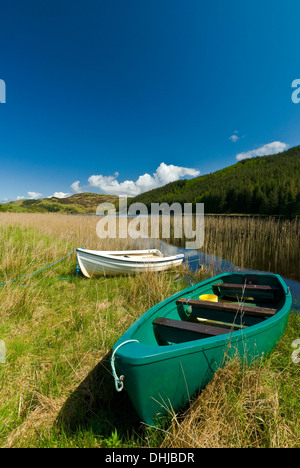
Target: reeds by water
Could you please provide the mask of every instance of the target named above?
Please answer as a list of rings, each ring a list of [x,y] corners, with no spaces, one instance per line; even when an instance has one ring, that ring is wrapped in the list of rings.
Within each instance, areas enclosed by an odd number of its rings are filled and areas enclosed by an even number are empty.
[[[229,261],[243,268],[248,268],[266,271],[271,271],[296,280],[300,280],[300,219],[288,220],[269,218],[235,217],[207,217],[205,223],[205,238],[204,251]]]
[[[238,267],[264,271],[269,271],[280,274],[285,277],[300,281],[300,219],[298,218],[292,220],[277,218],[265,218],[242,216],[207,216],[205,219],[205,226],[204,245],[200,250],[207,254],[216,256],[220,260],[225,260],[232,263]],[[166,241],[184,248],[186,238],[178,239],[172,238]]]
[[[204,246],[200,250],[233,263],[238,267],[276,272],[286,277],[300,281],[300,219],[288,220],[273,218],[241,217],[224,216],[207,216],[205,220]],[[83,217],[54,214],[22,214],[2,213],[0,217],[0,226],[5,224],[36,228],[43,234],[53,236],[77,247],[82,247],[99,250],[116,250],[136,248],[137,241],[129,237],[125,239],[114,238],[99,239],[96,233],[96,228],[99,218],[93,217]],[[174,232],[171,219],[170,238],[164,240],[175,245],[184,246],[186,241],[184,236],[180,239],[174,238]],[[143,246],[143,238],[138,243]]]

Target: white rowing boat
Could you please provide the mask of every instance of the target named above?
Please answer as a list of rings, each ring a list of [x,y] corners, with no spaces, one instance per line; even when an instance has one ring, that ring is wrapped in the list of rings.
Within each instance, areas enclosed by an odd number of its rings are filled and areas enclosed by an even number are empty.
[[[84,276],[89,278],[95,276],[107,275],[130,274],[139,273],[147,271],[162,271],[182,264],[184,258],[183,254],[172,256],[164,256],[158,249],[148,250],[122,251],[97,251],[78,248],[76,251],[78,264]]]

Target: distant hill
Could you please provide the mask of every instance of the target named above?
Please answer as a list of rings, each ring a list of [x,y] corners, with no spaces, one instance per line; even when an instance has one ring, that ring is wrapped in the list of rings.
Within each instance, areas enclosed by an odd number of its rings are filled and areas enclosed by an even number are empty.
[[[118,208],[118,197],[104,194],[86,193],[79,193],[66,198],[57,198],[55,197],[43,199],[35,199],[19,200],[3,204],[0,204],[0,212],[49,212],[72,213],[82,214],[87,213],[95,213],[98,205],[105,202],[113,203]]]
[[[161,203],[166,202],[170,204],[174,202],[185,203],[205,203],[205,213],[220,214],[230,213],[249,214],[285,215],[291,216],[300,215],[300,145],[280,154],[244,160],[234,165],[219,171],[193,179],[176,181],[165,186],[142,194],[132,199],[130,203],[141,202],[150,207],[151,203]]]

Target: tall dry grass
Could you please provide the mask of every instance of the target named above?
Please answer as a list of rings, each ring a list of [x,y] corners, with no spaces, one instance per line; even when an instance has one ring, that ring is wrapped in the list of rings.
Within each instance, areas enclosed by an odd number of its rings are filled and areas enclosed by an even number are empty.
[[[277,218],[266,218],[242,216],[210,216],[205,216],[205,224],[204,245],[200,250],[208,255],[206,262],[211,261],[211,255],[218,257],[219,260],[225,260],[232,263],[236,266],[243,268],[265,271],[269,271],[277,273],[288,278],[300,281],[300,219],[298,218],[292,220]],[[186,238],[177,239],[171,236],[171,240],[165,240],[181,247],[185,246]],[[216,260],[216,269],[220,263]]]
[[[278,374],[271,369],[258,363],[246,368],[237,360],[231,360],[224,369],[219,370],[212,381],[181,417],[175,414],[161,447],[176,448],[288,448],[299,446],[300,439],[294,426],[296,421],[287,420],[284,416],[284,409],[280,400],[280,392],[278,382]]]
[[[248,268],[276,272],[286,277],[300,281],[300,219],[286,220],[270,218],[213,216],[207,216],[205,220],[205,228],[204,245],[202,251],[233,263],[242,268]],[[70,216],[58,214],[24,214],[0,213],[0,225],[7,225],[36,228],[43,234],[63,240],[67,245],[100,250],[116,250],[136,248],[138,242],[130,238],[124,239],[101,239],[97,236],[96,229],[99,218],[93,217]],[[184,246],[186,239],[172,239],[173,230],[171,225],[171,238],[165,241]],[[143,239],[139,244],[143,246]]]
[[[117,340],[136,319],[151,306],[180,290],[184,283],[175,281],[173,272],[163,273],[158,275],[150,272],[134,277],[95,278],[91,280],[75,275],[76,258],[74,254],[47,270],[16,282],[9,281],[32,273],[54,262],[85,242],[93,248],[114,248],[119,242],[101,243],[95,234],[95,220],[63,216],[61,215],[0,216],[0,283],[10,282],[0,287],[0,338],[6,343],[6,364],[0,364],[0,447],[38,446],[43,439],[46,446],[62,443],[61,434],[69,430],[69,414],[76,427],[82,425],[87,428],[82,433],[81,429],[76,430],[78,441],[64,440],[63,446],[79,445],[107,446],[120,415],[111,413],[108,401],[116,397],[109,361],[106,357]],[[104,373],[104,385],[94,388],[88,376],[100,368]],[[87,380],[83,395],[78,398],[79,404],[73,404],[72,395],[81,395],[77,389]],[[96,431],[98,436],[90,437],[89,423],[102,427]],[[61,427],[55,423],[62,412],[65,422]],[[99,399],[103,401],[103,395],[109,396],[99,408]]]
[[[99,221],[99,217],[81,216],[76,216],[53,213],[47,213],[43,214],[39,213],[0,213],[0,226],[18,226],[24,228],[31,228],[35,229],[42,234],[53,237],[58,240],[62,240],[65,244],[75,248],[78,247],[84,247],[89,249],[102,250],[119,250],[132,248],[135,244],[131,238],[126,239],[112,238],[100,239],[97,235],[96,228]]]
[[[232,217],[220,217],[207,217],[205,220],[205,242],[203,250],[208,253],[216,255],[233,263],[243,268],[248,268],[266,271],[273,271],[296,280],[300,280],[300,219],[286,220],[272,218]]]

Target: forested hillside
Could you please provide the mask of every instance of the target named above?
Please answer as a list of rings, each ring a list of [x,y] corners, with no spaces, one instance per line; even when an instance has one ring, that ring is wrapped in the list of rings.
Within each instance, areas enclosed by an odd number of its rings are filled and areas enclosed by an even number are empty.
[[[160,203],[164,202],[171,203],[176,202],[185,203],[205,203],[205,213],[234,213],[278,215],[286,215],[291,216],[300,215],[300,145],[287,151],[276,155],[261,157],[245,160],[217,172],[190,180],[178,181],[140,195],[134,198],[132,202],[143,202],[149,207],[153,202]]]

